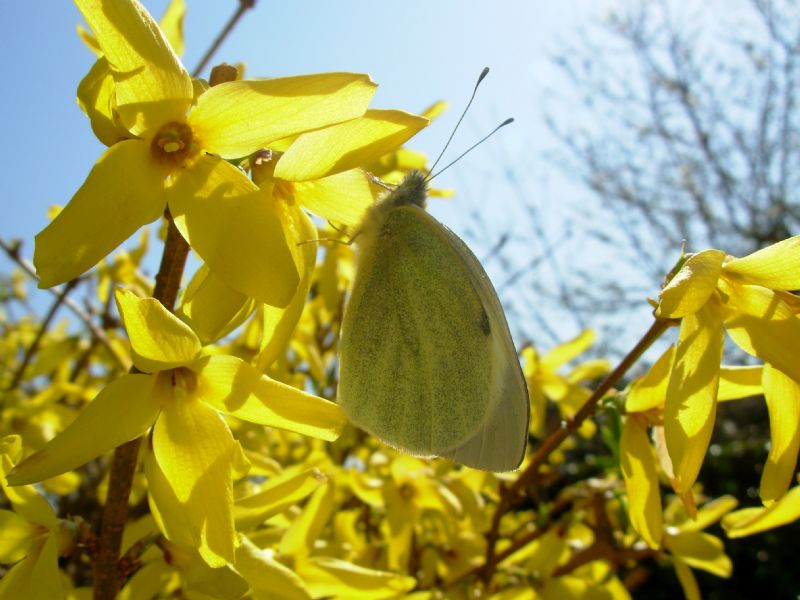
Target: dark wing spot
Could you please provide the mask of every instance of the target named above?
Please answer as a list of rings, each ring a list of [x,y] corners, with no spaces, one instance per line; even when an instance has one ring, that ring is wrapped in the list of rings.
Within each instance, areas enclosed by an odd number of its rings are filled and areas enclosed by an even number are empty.
[[[488,315],[483,307],[481,307],[480,325],[481,329],[486,337],[490,336],[491,329]]]

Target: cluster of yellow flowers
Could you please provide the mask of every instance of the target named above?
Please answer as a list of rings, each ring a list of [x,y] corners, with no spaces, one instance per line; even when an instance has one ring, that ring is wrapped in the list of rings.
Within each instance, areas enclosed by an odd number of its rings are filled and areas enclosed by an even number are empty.
[[[466,598],[630,598],[619,569],[656,556],[672,564],[688,599],[700,597],[691,567],[727,578],[733,569],[720,539],[702,531],[721,519],[728,536],[750,535],[800,517],[800,487],[791,488],[800,441],[800,303],[790,290],[800,289],[800,239],[791,239],[739,260],[713,249],[686,256],[663,290],[655,313],[660,332],[679,322],[680,336],[644,377],[616,393],[624,420],[619,442],[619,468],[564,486],[563,451],[573,439],[549,437],[548,413],[559,412],[557,430],[593,437],[598,426],[580,410],[604,399],[586,386],[611,371],[607,361],[589,361],[560,372],[594,342],[591,331],[542,355],[529,346],[521,354],[530,392],[533,439],[559,439],[531,449],[518,473],[493,474],[403,455],[351,427],[335,402],[336,332],[353,269],[351,247],[332,243],[318,262],[319,230],[307,211],[340,228],[355,225],[379,193],[365,170],[391,182],[425,165],[424,157],[400,147],[440,111],[437,104],[423,115],[367,108],[376,87],[366,74],[334,73],[251,81],[230,69],[212,84],[188,76],[174,49],[181,47],[182,2],[173,2],[160,28],[135,0],[75,0],[93,33],[82,34],[98,58],[78,89],[79,102],[106,149],[69,203],[37,237],[34,260],[42,288],[68,282],[94,268],[98,300],[108,308],[104,329],[81,341],[61,327],[47,329],[22,380],[11,385],[12,360],[0,375],[5,394],[0,425],[0,482],[8,510],[0,509],[0,563],[10,565],[0,581],[0,598],[86,598],[91,582],[59,569],[59,556],[85,563],[98,552],[93,515],[72,516],[67,499],[94,494],[101,505],[110,494],[105,454],[142,437],[130,494],[131,517],[123,521],[120,598]],[[711,438],[717,402],[764,394],[773,437],[761,484],[763,506],[738,510],[734,498],[705,499],[695,484]],[[171,311],[139,268],[150,242],[145,230],[134,250],[107,256],[131,235],[164,216],[202,262]],[[18,322],[1,343],[7,357],[34,343],[36,323]],[[741,349],[765,363],[758,366],[722,367],[724,330]],[[113,299],[121,322],[109,317]]]

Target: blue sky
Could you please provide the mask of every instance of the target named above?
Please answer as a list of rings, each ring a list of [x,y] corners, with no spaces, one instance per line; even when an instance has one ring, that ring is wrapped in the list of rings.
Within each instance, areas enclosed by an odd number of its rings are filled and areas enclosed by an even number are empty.
[[[520,214],[522,201],[537,207],[545,233],[554,242],[564,234],[564,223],[554,218],[564,199],[578,191],[544,156],[553,142],[543,122],[547,90],[559,84],[549,56],[588,23],[619,2],[580,0],[564,3],[524,0],[505,0],[501,3],[453,0],[391,2],[299,0],[284,2],[259,1],[216,55],[214,62],[246,62],[249,77],[268,77],[341,70],[368,72],[380,85],[372,106],[419,112],[436,100],[449,100],[452,109],[408,144],[434,158],[446,140],[483,66],[492,68],[448,155],[453,157],[510,115],[517,120],[442,176],[436,186],[456,189],[455,199],[431,202],[431,212],[468,241],[500,288],[508,265],[495,264],[487,252],[505,232],[519,242],[525,262],[544,250],[531,242],[529,219]],[[75,101],[75,88],[94,60],[74,32],[82,17],[71,2],[7,2],[0,28],[5,50],[0,55],[7,91],[0,95],[0,112],[6,119],[0,158],[5,184],[0,236],[24,240],[23,254],[32,257],[34,236],[45,224],[49,205],[66,203],[81,183],[102,150]],[[232,1],[201,2],[188,0],[185,63],[190,70],[239,3]],[[143,2],[157,19],[167,4],[166,0]],[[562,340],[578,332],[573,324],[557,331]],[[519,185],[509,188],[508,173],[513,173]],[[548,345],[554,341],[541,338],[533,340]]]

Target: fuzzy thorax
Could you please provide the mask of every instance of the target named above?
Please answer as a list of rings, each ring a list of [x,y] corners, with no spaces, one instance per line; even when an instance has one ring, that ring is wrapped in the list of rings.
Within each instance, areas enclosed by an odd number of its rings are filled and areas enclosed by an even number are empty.
[[[374,242],[376,236],[380,235],[387,218],[392,211],[403,206],[413,206],[424,211],[426,206],[427,190],[427,181],[425,175],[419,171],[415,170],[409,172],[398,186],[381,198],[367,210],[354,237],[362,253],[366,251],[365,246],[370,247]]]

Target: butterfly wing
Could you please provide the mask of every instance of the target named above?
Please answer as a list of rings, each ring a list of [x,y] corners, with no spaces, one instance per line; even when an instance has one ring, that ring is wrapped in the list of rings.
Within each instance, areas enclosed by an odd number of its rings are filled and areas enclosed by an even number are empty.
[[[474,267],[451,242],[442,225],[417,206],[400,206],[387,210],[383,219],[363,231],[359,240],[361,253],[352,292],[343,318],[339,354],[340,360],[339,403],[355,424],[390,444],[415,455],[442,455],[479,433],[492,407],[492,375],[494,347],[492,320],[497,317],[487,314],[481,292],[476,287],[470,272]]]
[[[530,404],[526,384],[501,303],[485,271],[478,260],[465,243],[443,224],[442,229],[450,244],[467,267],[471,282],[486,312],[491,330],[491,365],[493,401],[488,415],[479,430],[472,436],[457,447],[442,455],[469,466],[490,471],[506,471],[516,469],[523,460],[527,442],[530,416]]]
[[[355,423],[385,441],[414,454],[445,456],[475,468],[500,471],[516,468],[524,456],[529,419],[529,405],[526,386],[500,302],[482,266],[465,244],[453,233],[417,207],[399,207],[392,210],[366,243],[342,327],[339,394],[341,405]]]

